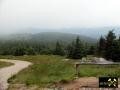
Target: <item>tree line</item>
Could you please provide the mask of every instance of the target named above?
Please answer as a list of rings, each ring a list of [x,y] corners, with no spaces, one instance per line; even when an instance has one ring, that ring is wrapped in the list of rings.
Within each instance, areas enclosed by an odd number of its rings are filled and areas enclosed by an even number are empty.
[[[120,36],[118,37],[115,35],[114,30],[110,30],[112,31],[109,31],[108,35],[105,37],[101,36],[101,37],[98,44],[98,55],[103,57],[107,59],[107,60],[120,61]]]
[[[29,55],[34,55],[45,54],[49,54],[65,56],[69,58],[76,59],[81,59],[82,57],[86,57],[88,55],[93,55],[106,58],[106,59],[116,61],[120,61],[120,37],[118,38],[115,34],[113,30],[112,30],[108,32],[107,36],[101,36],[97,43],[92,45],[87,43],[82,42],[78,36],[74,41],[69,44],[66,45],[66,43],[61,41],[58,41],[54,44],[44,43],[29,41],[1,41],[0,44],[0,55],[12,55],[16,56]]]
[[[103,37],[104,36],[99,37],[101,38],[99,39],[97,44],[93,46],[90,46],[88,50],[87,48],[89,47],[85,47],[80,40],[79,37],[74,41],[76,42],[74,42],[70,45],[69,50],[68,57],[70,58],[77,59],[81,59],[81,58],[86,56],[87,55],[94,55],[98,57],[103,57],[107,59],[108,60],[116,62],[120,62],[120,36],[118,37],[115,35],[114,30],[110,30],[112,31],[109,31],[107,35]]]
[[[12,55],[16,56],[29,55],[34,55],[49,54],[47,55],[51,54],[56,55],[66,56],[70,58],[75,58],[77,59],[77,57],[75,55],[77,53],[79,53],[80,53],[79,55],[80,55],[81,55],[81,51],[85,53],[85,51],[87,55],[88,54],[92,52],[93,52],[93,48],[92,50],[90,46],[88,43],[85,43],[81,42],[79,37],[77,37],[77,43],[75,39],[72,43],[72,44],[70,43],[69,45],[67,41],[67,44],[66,42],[58,41],[55,43],[51,42],[53,43],[43,43],[36,41],[23,41],[25,40],[16,41],[18,40],[14,41],[15,40],[9,41],[0,41],[0,55]],[[76,51],[74,54],[74,55],[75,57],[71,56],[72,55],[73,49],[75,44],[76,44],[76,50],[73,50]],[[80,58],[82,57],[83,55],[80,57],[78,56],[78,58]],[[80,52],[79,51],[80,48],[80,51]]]

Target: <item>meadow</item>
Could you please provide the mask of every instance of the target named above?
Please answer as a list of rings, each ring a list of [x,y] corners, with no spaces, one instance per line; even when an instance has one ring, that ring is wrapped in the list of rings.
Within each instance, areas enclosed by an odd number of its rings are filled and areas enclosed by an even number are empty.
[[[8,80],[9,83],[14,84],[25,84],[26,86],[35,85],[39,86],[40,87],[48,87],[53,84],[58,83],[62,81],[69,81],[75,79],[76,75],[76,71],[74,65],[74,63],[78,60],[65,60],[65,57],[58,56],[52,55],[39,55],[35,56],[0,56],[0,58],[13,59],[19,60],[23,60],[28,61],[33,63],[33,65],[32,65],[18,73],[19,74],[15,75]],[[120,66],[116,65],[103,65],[105,66],[97,65],[81,65],[79,68],[79,76],[82,77],[92,77],[107,76],[111,76],[120,77]]]
[[[6,67],[14,64],[11,63],[0,61],[0,68]]]

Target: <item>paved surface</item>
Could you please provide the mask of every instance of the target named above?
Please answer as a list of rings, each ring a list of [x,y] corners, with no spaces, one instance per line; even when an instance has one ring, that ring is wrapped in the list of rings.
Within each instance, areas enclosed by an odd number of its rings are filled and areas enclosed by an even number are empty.
[[[12,75],[16,74],[23,69],[29,67],[27,66],[31,65],[31,63],[26,61],[14,60],[0,59],[0,61],[9,62],[14,64],[14,65],[6,67],[0,69],[0,90],[6,90],[7,89],[9,84],[8,85],[7,81]]]

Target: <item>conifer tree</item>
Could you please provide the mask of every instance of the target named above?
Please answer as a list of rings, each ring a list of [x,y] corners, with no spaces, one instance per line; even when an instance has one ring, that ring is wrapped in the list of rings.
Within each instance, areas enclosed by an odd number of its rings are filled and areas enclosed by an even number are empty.
[[[88,55],[94,55],[96,50],[94,49],[96,49],[95,46],[90,46],[88,51]]]
[[[21,56],[25,55],[25,49],[23,48],[20,48],[16,49],[16,50],[14,54],[16,56]]]
[[[102,36],[101,36],[99,41],[98,50],[99,55],[104,57],[106,45],[106,41],[104,37]]]
[[[106,38],[106,48],[105,57],[108,59],[114,59],[114,51],[116,47],[115,48],[116,44],[116,39],[115,32],[114,34],[112,29],[111,32],[110,30]]]
[[[75,45],[74,41],[73,40],[72,44],[67,47],[68,53],[67,57],[68,55],[68,58],[73,58],[74,45]]]
[[[56,47],[54,51],[54,54],[57,55],[61,55],[61,56],[65,55],[64,49],[63,49],[61,44],[57,41],[56,43]]]
[[[77,37],[75,43],[74,47],[73,54],[72,58],[77,59],[81,59],[83,57],[84,53],[83,54],[84,50],[83,52],[83,46],[79,38],[80,37]]]

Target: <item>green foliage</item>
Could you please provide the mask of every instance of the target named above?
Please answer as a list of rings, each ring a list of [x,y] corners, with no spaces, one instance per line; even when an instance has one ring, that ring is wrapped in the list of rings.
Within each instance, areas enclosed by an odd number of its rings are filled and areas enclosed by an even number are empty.
[[[23,48],[20,48],[16,49],[16,50],[14,54],[16,56],[20,56],[25,55],[25,49]]]
[[[39,55],[35,56],[0,56],[0,58],[6,58],[20,60],[24,60],[29,61],[33,63],[33,65],[23,70],[16,75],[9,79],[9,82],[15,84],[20,84],[33,85],[37,85],[41,87],[46,87],[52,84],[57,83],[61,81],[66,81],[73,80],[76,74],[74,65],[75,61],[74,60],[64,61],[63,62],[64,57],[51,55]],[[80,76],[84,77],[88,76],[91,77],[96,76],[94,77],[107,76],[120,77],[120,67],[117,65],[102,65],[104,66],[98,65],[81,65],[79,69]],[[89,58],[92,56],[88,57]]]
[[[68,45],[67,50],[68,51],[67,54],[68,58],[73,58],[74,45],[75,45],[74,41],[73,40],[72,44]]]
[[[33,63],[33,65],[28,68],[25,69],[16,75],[9,79],[9,82],[12,83],[23,83],[27,85],[34,85],[34,84],[38,85],[42,87],[48,86],[55,83],[60,82],[62,80],[67,80],[65,81],[72,80],[74,78],[75,72],[74,66],[73,63],[67,62],[65,62],[63,61],[64,57],[58,56],[48,55],[50,56],[46,55],[40,55],[38,56],[16,56],[12,57],[8,56],[8,58],[23,60],[25,60],[29,61]],[[4,57],[7,58],[7,56]]]
[[[12,63],[4,62],[5,61],[0,61],[0,68],[8,66],[13,65]]]
[[[27,53],[25,54],[30,55],[35,55],[36,53],[34,49],[33,48],[28,48],[27,51]]]
[[[102,37],[102,35],[100,39],[99,38],[98,47],[96,44],[92,44],[86,43],[80,40],[78,36],[76,39],[76,40],[71,39],[71,41],[74,41],[71,44],[66,41],[66,42],[61,41],[57,41],[53,43],[52,41],[50,44],[50,41],[45,43],[46,42],[40,42],[38,39],[39,35],[38,33],[37,38],[35,35],[34,40],[16,40],[0,41],[0,55],[13,55],[17,56],[26,55],[49,55],[51,54],[64,56],[68,56],[68,58],[79,59],[80,59],[84,56],[89,55],[96,55],[96,53],[100,56],[105,58],[109,60],[118,61],[120,61],[120,36],[118,39],[112,29],[111,31],[109,31],[107,36],[106,37]],[[63,36],[67,34],[62,34]],[[36,41],[35,39],[36,38]]]
[[[90,76],[94,77],[93,76],[97,77],[106,76],[119,77],[120,75],[119,71],[120,69],[119,65],[102,65],[104,66],[98,65],[82,65],[79,67],[80,69],[79,68],[80,72],[80,76],[84,77],[85,76],[92,77]]]
[[[76,59],[81,59],[83,56],[83,47],[81,42],[78,36],[75,43],[75,45],[73,53],[73,58]]]
[[[109,60],[118,61],[120,62],[120,36],[117,40],[115,33],[114,34],[112,29],[111,31],[109,31],[107,36],[106,37],[106,38],[101,37],[99,41],[99,45],[98,50],[99,54]]]
[[[14,78],[15,80],[16,76],[17,75],[14,75],[6,81],[9,83],[11,83]]]
[[[75,59],[81,59],[84,55],[84,49],[83,45],[80,40],[79,37],[77,37],[75,43],[73,42],[71,46],[68,47],[69,51],[68,49],[68,57]]]
[[[57,41],[55,50],[54,51],[54,55],[61,55],[61,56],[65,55],[64,49],[63,49],[61,44]]]
[[[105,38],[101,36],[99,42],[98,51],[99,55],[104,57],[105,53],[106,46],[106,42]]]
[[[46,47],[46,48],[41,49],[40,54],[43,55],[48,55],[53,54],[53,50],[49,49],[51,48]]]
[[[114,59],[113,54],[114,54],[114,50],[116,43],[116,37],[114,32],[113,34],[113,29],[111,32],[110,30],[106,38],[106,50],[105,57],[108,59]]]
[[[39,34],[33,35],[31,40],[28,40],[30,39],[25,37],[28,37],[24,35],[23,37],[27,39],[23,40],[23,38],[19,39],[20,38],[16,39],[13,38],[9,40],[10,39],[3,41],[1,39],[0,44],[0,55],[13,55],[17,56],[26,55],[43,55],[43,54],[47,55],[51,54],[65,56],[63,55],[67,56],[67,55],[71,58],[81,58],[83,55],[82,54],[88,54],[86,53],[87,51],[81,49],[85,46],[83,44],[84,42],[79,41],[74,43],[74,44],[70,45],[70,42],[74,40],[76,36],[77,35],[67,34],[59,33],[55,33],[55,35],[51,33],[50,36],[47,34],[44,35],[44,32],[43,35]],[[84,38],[82,37],[80,37],[82,41],[83,41]],[[55,39],[56,40],[52,40],[54,41],[53,43],[51,39]],[[68,47],[66,46],[70,46],[69,49],[67,49]],[[56,41],[59,40],[60,40],[60,42]],[[22,37],[21,34],[20,36]],[[54,38],[57,37],[59,38]],[[48,41],[47,39],[48,37]],[[80,52],[81,54],[79,54]],[[70,38],[71,37],[73,38]]]
[[[87,52],[86,50],[87,55],[95,55],[96,50],[95,46],[90,46],[88,50]]]

